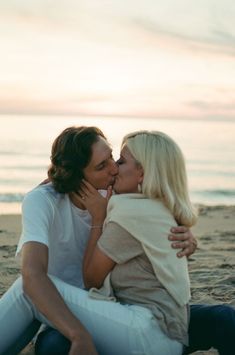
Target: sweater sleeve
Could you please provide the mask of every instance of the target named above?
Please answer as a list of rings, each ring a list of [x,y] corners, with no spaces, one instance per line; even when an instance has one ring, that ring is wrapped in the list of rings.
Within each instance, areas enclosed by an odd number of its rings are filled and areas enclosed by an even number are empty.
[[[98,242],[98,246],[101,251],[113,260],[118,264],[124,263],[131,259],[136,257],[142,254],[143,250],[140,242],[135,239],[134,237],[118,224],[113,222],[109,222],[106,226]]]

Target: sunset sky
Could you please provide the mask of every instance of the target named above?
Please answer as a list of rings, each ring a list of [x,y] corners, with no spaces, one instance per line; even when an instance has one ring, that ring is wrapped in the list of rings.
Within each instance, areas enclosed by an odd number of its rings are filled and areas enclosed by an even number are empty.
[[[147,0],[143,1],[133,0],[57,0],[0,0],[0,37],[1,49],[0,72],[0,114],[59,114],[123,116],[143,116],[167,118],[218,118],[231,119],[235,117],[235,0]]]

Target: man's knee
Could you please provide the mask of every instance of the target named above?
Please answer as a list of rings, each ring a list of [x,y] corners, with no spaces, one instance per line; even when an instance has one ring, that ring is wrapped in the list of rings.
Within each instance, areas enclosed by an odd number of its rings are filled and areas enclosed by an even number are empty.
[[[38,355],[65,355],[69,353],[70,345],[70,341],[61,334],[56,330],[52,328],[49,328],[39,334],[37,340],[35,344],[35,354]]]
[[[190,347],[188,350],[194,351],[199,350],[206,350],[211,347],[215,347],[222,354],[231,354],[230,349],[235,349],[235,339],[234,335],[235,327],[235,309],[231,306],[222,304],[224,305],[194,305],[190,307],[191,311],[191,317],[189,329],[189,342]]]

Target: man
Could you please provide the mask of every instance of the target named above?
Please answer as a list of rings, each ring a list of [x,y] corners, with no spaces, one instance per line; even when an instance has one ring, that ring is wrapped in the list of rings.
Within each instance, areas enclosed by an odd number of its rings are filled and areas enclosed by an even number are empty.
[[[51,280],[49,274],[59,277],[64,281],[78,287],[83,287],[82,272],[82,257],[89,236],[90,224],[90,217],[84,206],[73,199],[73,192],[78,191],[83,177],[87,180],[97,189],[108,189],[108,194],[118,172],[118,168],[113,159],[111,149],[101,131],[93,127],[71,127],[63,131],[55,141],[53,145],[51,159],[52,163],[48,173],[51,183],[40,186],[27,195],[23,204],[23,230],[17,251],[22,251],[22,273],[24,290],[39,312],[45,316],[63,335],[56,331],[50,329],[40,335],[36,347],[37,354],[68,354],[97,354],[91,338],[83,326],[67,307]],[[173,240],[185,240],[178,243],[178,247],[184,248],[180,255],[190,255],[195,247],[194,239],[189,231],[178,236],[173,235]],[[105,209],[108,200],[100,196],[101,209]],[[12,355],[19,351],[19,347],[13,347],[7,352]],[[194,335],[200,330],[200,326],[192,330]],[[204,313],[201,308],[199,320],[203,318]],[[195,318],[200,313],[196,310],[193,314]],[[192,317],[190,325],[197,324],[198,320],[194,324]],[[183,227],[177,231],[186,231]]]

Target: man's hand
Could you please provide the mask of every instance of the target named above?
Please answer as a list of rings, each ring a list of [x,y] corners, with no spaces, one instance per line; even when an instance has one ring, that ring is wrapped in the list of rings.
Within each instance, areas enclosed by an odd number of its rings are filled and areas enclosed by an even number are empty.
[[[197,247],[197,241],[189,228],[182,226],[177,226],[179,227],[175,227],[171,228],[171,233],[168,237],[168,239],[174,243],[171,244],[172,248],[179,249],[183,249],[176,254],[180,258],[184,256],[188,257],[195,252],[195,251]]]
[[[92,341],[92,339],[87,336],[80,338],[80,340],[78,341],[73,341],[70,348],[69,355],[98,355],[97,351],[96,350]]]

